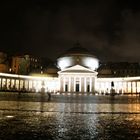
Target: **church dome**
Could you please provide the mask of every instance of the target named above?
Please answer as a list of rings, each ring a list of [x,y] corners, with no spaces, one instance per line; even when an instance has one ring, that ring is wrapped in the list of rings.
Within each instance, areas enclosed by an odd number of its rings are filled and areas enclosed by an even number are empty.
[[[84,48],[79,46],[74,46],[76,47],[73,47],[67,50],[66,53],[67,54],[85,54],[85,53],[89,54],[89,51],[88,50]]]
[[[98,67],[99,62],[97,58],[98,57],[96,57],[89,52],[86,48],[81,47],[79,43],[77,44],[75,44],[75,46],[69,49],[61,56],[57,59],[57,63],[58,67],[62,70],[64,69],[78,64],[79,65],[89,68],[93,70],[97,69]]]

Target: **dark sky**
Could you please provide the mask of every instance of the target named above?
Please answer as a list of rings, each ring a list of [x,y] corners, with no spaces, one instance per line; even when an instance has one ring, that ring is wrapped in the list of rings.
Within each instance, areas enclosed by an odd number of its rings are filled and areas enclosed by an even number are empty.
[[[137,0],[82,0],[67,0],[63,1],[45,0],[26,0],[28,1],[21,0],[13,1],[15,0],[10,0],[0,5],[0,27],[1,33],[0,50],[9,53],[14,53],[18,54],[27,53],[50,58],[54,60],[68,49],[72,47],[78,41],[80,42],[81,46],[86,48],[99,58],[102,61],[136,61],[140,62],[140,6]]]

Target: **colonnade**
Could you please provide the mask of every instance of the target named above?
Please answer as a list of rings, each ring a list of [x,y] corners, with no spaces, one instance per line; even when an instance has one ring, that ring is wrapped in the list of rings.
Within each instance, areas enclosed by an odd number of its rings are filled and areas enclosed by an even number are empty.
[[[131,81],[126,79],[118,81],[114,81],[114,87],[113,87],[116,93],[121,93],[119,94],[124,93],[140,93],[140,79],[138,80],[133,80]],[[110,93],[112,87],[111,86],[111,81],[98,81],[96,84],[96,88],[99,93],[104,93],[102,94],[109,93]]]
[[[60,79],[60,92],[94,92],[95,86],[95,77],[91,76],[92,77],[86,76],[61,76],[59,77]]]
[[[42,87],[45,88],[45,91],[56,92],[60,91],[61,92],[72,92],[70,93],[77,92],[90,92],[94,93],[96,92],[105,94],[106,93],[110,93],[111,91],[111,83],[113,82],[114,84],[113,89],[114,87],[115,93],[140,93],[140,77],[135,77],[115,78],[96,78],[96,75],[92,74],[72,74],[60,74],[59,77],[54,77],[56,78],[50,77],[41,77],[25,76],[10,74],[4,74],[0,73],[0,90],[3,91],[17,91],[36,92],[40,92]]]
[[[2,90],[21,91],[30,91],[35,92],[39,86],[41,87],[42,82],[38,80],[24,79],[11,78],[7,77],[1,77],[0,80],[0,89]]]
[[[0,90],[3,91],[14,91],[31,92],[40,92],[44,87],[45,91],[55,92],[59,90],[58,82],[58,78],[54,79],[56,78],[45,78],[28,76],[14,75],[8,74],[4,75],[5,74],[1,75],[0,76]]]

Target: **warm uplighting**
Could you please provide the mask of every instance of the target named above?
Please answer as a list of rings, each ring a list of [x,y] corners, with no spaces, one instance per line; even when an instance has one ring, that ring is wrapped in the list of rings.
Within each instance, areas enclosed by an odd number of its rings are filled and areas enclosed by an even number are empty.
[[[95,92],[99,94],[101,93],[106,94],[107,92],[107,94],[111,93],[111,83],[113,80],[115,93],[121,94],[126,93],[140,93],[140,77],[134,77],[114,78],[96,78],[97,74],[98,73],[90,69],[83,67],[79,65],[74,65],[76,66],[71,67],[59,72],[59,77],[38,76],[30,76],[20,75],[14,74],[0,73],[1,78],[0,79],[1,84],[0,85],[2,90],[20,90],[25,91],[40,92],[42,88],[44,88],[46,93],[47,92],[56,92],[61,90],[64,92]],[[61,78],[63,78],[63,84],[61,84]],[[69,72],[72,71],[72,73]]]
[[[14,116],[9,115],[7,116],[5,117],[7,118],[13,118]]]
[[[70,57],[62,57],[64,58],[59,58],[58,61],[58,65],[61,70],[63,70],[63,69],[68,67],[68,66],[72,65],[72,58]]]
[[[90,57],[85,57],[83,60],[83,64],[93,70],[97,69],[99,66],[99,64],[98,59]]]
[[[10,90],[22,90],[36,92],[40,92],[42,88],[45,88],[45,92],[49,91],[54,92],[58,91],[59,89],[59,87],[58,78],[48,77],[46,76],[42,77],[36,76],[32,76],[18,75],[14,74],[0,73],[0,77],[1,76],[4,78],[0,79],[1,85],[2,87],[1,88],[5,90],[5,89]],[[42,84],[43,83],[45,84]]]

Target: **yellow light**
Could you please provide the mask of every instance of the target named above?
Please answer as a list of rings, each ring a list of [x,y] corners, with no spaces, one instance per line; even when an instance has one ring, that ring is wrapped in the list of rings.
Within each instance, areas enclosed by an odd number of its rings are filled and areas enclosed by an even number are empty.
[[[99,66],[99,64],[98,59],[90,57],[85,57],[83,60],[83,64],[88,67],[92,69],[93,70],[97,69]]]
[[[9,115],[7,116],[5,117],[7,118],[13,118],[14,116]]]
[[[62,57],[64,58],[59,58],[58,61],[58,65],[60,68],[62,70],[72,65],[72,58],[70,57]]]

